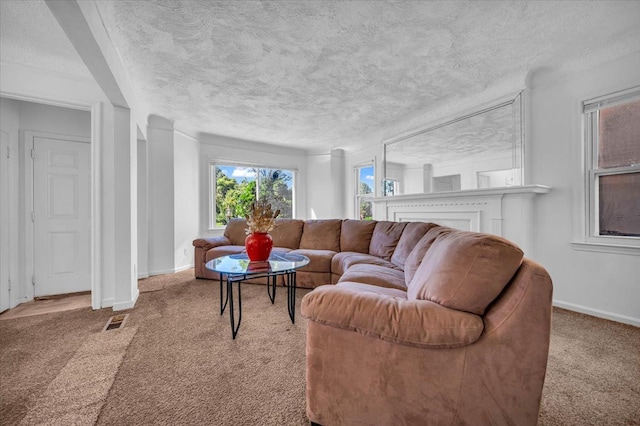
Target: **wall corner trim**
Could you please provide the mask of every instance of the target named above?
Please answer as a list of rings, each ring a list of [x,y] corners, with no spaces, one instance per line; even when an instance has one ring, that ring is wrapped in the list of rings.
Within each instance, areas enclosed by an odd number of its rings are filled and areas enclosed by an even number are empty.
[[[112,306],[113,311],[116,311],[130,309],[134,307],[140,294],[138,289],[136,287],[136,290],[134,294],[132,299],[128,301],[120,302],[113,303],[113,308]]]

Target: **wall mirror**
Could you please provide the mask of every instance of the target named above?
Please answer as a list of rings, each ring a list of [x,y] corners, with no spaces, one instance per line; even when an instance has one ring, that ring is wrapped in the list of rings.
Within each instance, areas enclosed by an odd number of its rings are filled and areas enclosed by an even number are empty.
[[[383,164],[384,176],[382,188],[383,195],[389,196],[396,195],[453,191],[523,185],[523,149],[524,129],[522,92],[465,114],[436,123],[416,131],[391,138],[384,142]]]

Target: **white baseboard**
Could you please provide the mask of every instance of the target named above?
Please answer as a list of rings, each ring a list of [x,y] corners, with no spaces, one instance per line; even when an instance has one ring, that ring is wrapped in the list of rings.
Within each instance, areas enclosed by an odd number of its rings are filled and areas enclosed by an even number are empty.
[[[587,307],[567,302],[557,300],[553,300],[553,306],[585,314],[618,322],[640,327],[640,318],[636,318],[624,315]]]
[[[150,276],[148,272],[139,272],[137,278],[140,279],[148,278]]]
[[[136,290],[133,296],[132,300],[122,302],[118,302],[113,304],[113,311],[116,311],[130,309],[134,307],[139,295],[139,291],[136,287]]]
[[[185,265],[175,269],[175,273],[183,271],[189,269],[193,268],[195,266],[192,264],[188,264],[190,265]]]
[[[194,264],[189,264],[191,265],[187,265],[180,267],[172,269],[163,270],[155,271],[149,271],[148,273],[148,277],[158,275],[171,274],[183,271],[194,267]]]
[[[108,308],[113,306],[114,304],[114,299],[112,298],[106,298],[108,299],[103,299],[101,303],[101,308]]]

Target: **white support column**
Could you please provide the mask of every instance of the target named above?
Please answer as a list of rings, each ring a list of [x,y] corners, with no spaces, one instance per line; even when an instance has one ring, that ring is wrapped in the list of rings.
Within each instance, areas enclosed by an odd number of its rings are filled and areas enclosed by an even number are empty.
[[[146,124],[144,118],[147,114],[143,112],[128,81],[127,72],[119,61],[116,50],[112,46],[94,2],[44,0],[50,10],[94,77],[107,99],[93,109],[93,134],[92,169],[93,179],[92,220],[93,224],[92,281],[92,304],[95,309],[113,306],[114,310],[132,308],[138,296],[136,270],[137,252],[137,130],[132,117],[132,108],[139,122]]]
[[[173,123],[161,117],[151,115],[147,129],[148,177],[148,236],[149,252],[148,263],[149,275],[165,274],[174,272],[175,266],[174,248],[175,244],[175,218],[174,201],[175,197],[174,160],[174,130]]]
[[[330,165],[331,173],[328,180],[332,183],[331,202],[331,208],[329,211],[333,213],[334,217],[345,217],[345,208],[344,204],[345,196],[345,181],[344,177],[345,169],[345,152],[341,149],[334,149],[330,151]]]
[[[113,306],[114,310],[128,309],[134,306],[138,296],[137,279],[134,272],[136,267],[137,247],[136,181],[137,167],[137,133],[133,131],[129,109],[105,104],[103,110],[101,152],[100,160],[102,189],[101,210],[102,228],[100,244],[101,258],[101,307]]]

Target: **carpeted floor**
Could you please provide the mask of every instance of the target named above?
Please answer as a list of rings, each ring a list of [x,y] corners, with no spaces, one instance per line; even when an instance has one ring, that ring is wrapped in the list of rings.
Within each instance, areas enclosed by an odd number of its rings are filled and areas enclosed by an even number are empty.
[[[88,394],[86,413],[75,423],[104,425],[123,424],[306,425],[304,363],[305,320],[296,312],[296,324],[291,324],[287,314],[285,290],[279,287],[275,305],[270,305],[265,286],[243,285],[243,313],[242,324],[236,341],[231,339],[228,313],[219,316],[219,291],[217,282],[193,279],[193,270],[140,280],[141,295],[123,330],[100,332],[113,311],[83,309],[0,321],[0,424],[13,425],[46,417],[42,410],[56,401],[68,401],[69,393]],[[561,310],[555,310],[548,371],[539,421],[539,425],[640,425],[640,329]],[[50,411],[47,423],[68,424],[68,410]],[[90,349],[109,347],[110,357],[94,368],[96,351]],[[105,377],[98,392],[94,383],[99,371]],[[299,311],[300,299],[306,291],[298,290],[297,305]],[[110,383],[110,371],[118,371]],[[69,390],[59,391],[63,383]]]

